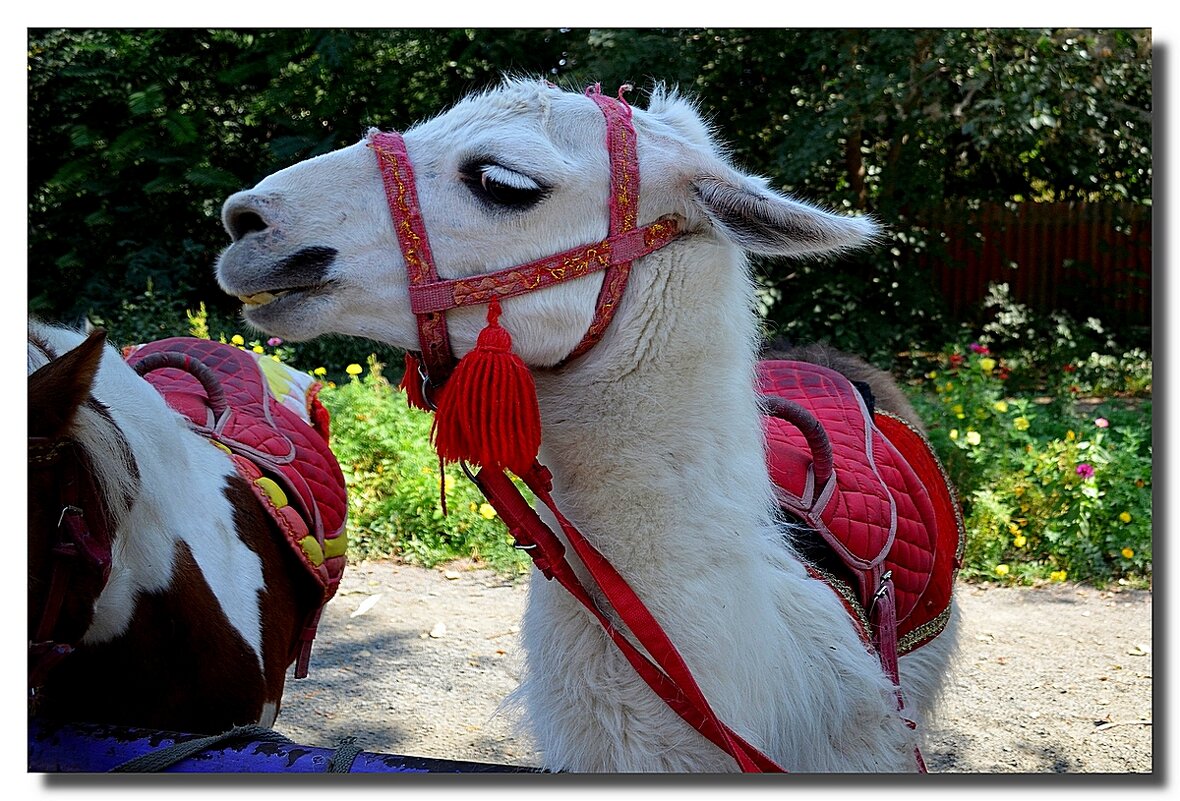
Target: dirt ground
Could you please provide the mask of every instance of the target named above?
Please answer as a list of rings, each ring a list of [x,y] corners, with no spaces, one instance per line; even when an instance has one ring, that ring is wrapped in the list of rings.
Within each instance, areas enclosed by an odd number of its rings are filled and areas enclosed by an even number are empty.
[[[309,678],[290,681],[276,730],[306,745],[333,746],[339,737],[354,736],[365,751],[522,766],[538,765],[536,745],[513,730],[514,716],[501,704],[517,683],[521,661],[517,637],[528,581],[510,582],[488,571],[461,566],[432,570],[381,561],[349,565],[339,593],[326,609],[313,654]],[[994,588],[959,584],[964,623],[962,652],[941,717],[930,725],[931,741],[924,754],[930,772],[1002,774],[1153,774],[1153,680],[1152,595],[1144,591],[1106,591],[1063,585],[1044,588]]]

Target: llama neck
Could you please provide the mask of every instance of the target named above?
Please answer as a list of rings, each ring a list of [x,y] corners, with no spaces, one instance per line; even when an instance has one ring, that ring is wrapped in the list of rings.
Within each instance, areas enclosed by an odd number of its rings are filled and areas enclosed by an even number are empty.
[[[748,544],[750,531],[769,524],[772,494],[765,467],[759,409],[753,384],[757,321],[751,307],[749,279],[737,253],[721,246],[710,248],[695,244],[693,250],[669,248],[637,266],[623,306],[608,337],[573,370],[538,377],[538,389],[542,402],[544,443],[541,459],[554,473],[555,496],[563,511],[618,566],[630,563],[652,564],[652,556],[700,547],[712,550]]]

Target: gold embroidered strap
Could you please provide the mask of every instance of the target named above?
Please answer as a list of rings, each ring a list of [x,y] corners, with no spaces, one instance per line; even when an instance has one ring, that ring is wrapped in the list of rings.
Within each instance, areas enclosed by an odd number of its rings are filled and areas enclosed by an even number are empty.
[[[409,286],[411,311],[419,315],[465,306],[487,303],[494,297],[504,299],[605,270],[610,274],[611,268],[625,265],[664,246],[679,233],[679,226],[674,219],[661,219],[645,227],[633,230],[621,236],[586,246],[581,246],[528,264],[470,277]]]
[[[417,196],[414,174],[402,136],[396,132],[376,132],[369,137],[369,145],[375,152],[381,172],[387,200],[406,267],[410,287],[428,286],[438,282],[439,278],[430,247]],[[419,341],[424,365],[433,383],[439,387],[449,375],[455,363],[450,344],[444,315],[440,311],[418,314]]]
[[[632,110],[623,98],[623,93],[631,88],[628,84],[620,87],[617,98],[613,99],[602,95],[599,83],[587,88],[586,93],[601,109],[606,119],[606,144],[610,158],[611,172],[610,223],[609,236],[614,237],[628,233],[635,227],[638,212],[639,190],[639,170],[635,132],[631,122]],[[607,270],[597,299],[594,317],[583,339],[561,362],[565,364],[583,354],[599,341],[610,323],[627,285],[632,265],[631,259],[613,265]]]

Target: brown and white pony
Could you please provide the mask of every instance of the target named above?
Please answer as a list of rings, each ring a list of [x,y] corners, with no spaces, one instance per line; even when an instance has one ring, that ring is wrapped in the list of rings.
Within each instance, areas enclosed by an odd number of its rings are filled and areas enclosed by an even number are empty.
[[[287,671],[305,620],[321,603],[321,590],[273,531],[269,516],[232,464],[230,455],[200,435],[109,345],[101,331],[85,333],[32,321],[28,330],[29,438],[28,618],[31,710],[46,719],[214,733],[251,722],[271,726],[279,711]]]

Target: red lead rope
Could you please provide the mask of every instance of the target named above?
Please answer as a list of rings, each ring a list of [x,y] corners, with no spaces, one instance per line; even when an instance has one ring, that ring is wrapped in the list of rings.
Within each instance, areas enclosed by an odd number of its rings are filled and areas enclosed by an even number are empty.
[[[527,551],[547,578],[555,579],[591,612],[636,671],[666,704],[691,726],[734,758],[743,772],[784,772],[782,768],[746,741],[718,719],[674,645],[628,583],[560,512],[550,494],[551,478],[548,470],[537,462],[520,478],[555,515],[567,539],[618,616],[650,657],[646,655],[620,631],[594,600],[566,560],[562,543],[524,499],[505,472],[483,469],[473,478],[509,528],[519,547]]]

